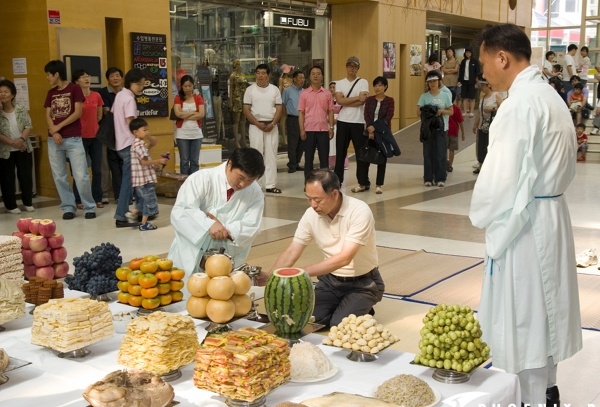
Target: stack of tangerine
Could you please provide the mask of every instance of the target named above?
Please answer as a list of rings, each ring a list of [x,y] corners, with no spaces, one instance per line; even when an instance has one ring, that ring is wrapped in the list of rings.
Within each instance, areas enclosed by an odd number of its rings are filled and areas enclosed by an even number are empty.
[[[185,277],[185,271],[181,269],[174,267],[172,260],[164,258],[162,259],[154,255],[149,255],[142,258],[136,258],[131,260],[128,267],[122,267],[116,270],[116,276],[119,280],[117,285],[120,290],[118,294],[118,300],[122,303],[137,307],[141,307],[148,310],[155,309],[162,305],[166,305],[183,300],[183,294],[180,290],[185,286],[181,280]]]

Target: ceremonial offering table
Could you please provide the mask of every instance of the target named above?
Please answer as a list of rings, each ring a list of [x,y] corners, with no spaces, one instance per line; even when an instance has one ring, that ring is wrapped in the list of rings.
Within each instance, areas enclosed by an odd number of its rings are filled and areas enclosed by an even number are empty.
[[[445,384],[435,381],[432,377],[433,369],[408,363],[414,359],[413,354],[388,349],[380,353],[378,360],[370,363],[359,363],[346,359],[349,350],[320,345],[323,335],[310,334],[302,339],[318,345],[329,358],[339,369],[338,373],[330,379],[315,383],[285,383],[267,396],[265,406],[272,407],[283,401],[299,402],[306,399],[322,396],[334,392],[341,392],[370,396],[376,387],[388,379],[400,374],[412,374],[422,379],[442,394],[440,407],[454,406],[473,407],[499,405],[503,407],[520,406],[520,390],[517,376],[481,368],[476,371],[466,384]],[[0,333],[0,347],[5,349],[10,356],[31,362],[28,366],[6,373],[10,381],[0,386],[0,405],[15,407],[46,406],[84,407],[89,404],[82,397],[83,390],[89,385],[101,379],[110,372],[125,368],[117,363],[117,355],[124,334],[115,334],[112,338],[87,346],[91,354],[81,359],[71,360],[61,359],[50,349],[31,344],[31,327],[34,316],[28,314],[5,325],[6,330]],[[182,377],[168,383],[173,386],[178,406],[225,407],[224,398],[210,392],[197,389],[192,380],[194,363],[181,367]],[[184,301],[164,307],[164,311],[187,315]],[[112,313],[131,311],[135,308],[114,301],[109,303]],[[233,330],[248,326],[257,327],[264,324],[253,321],[239,320],[231,323]],[[200,342],[206,334],[207,321],[195,320]],[[88,297],[85,293],[65,290],[65,297]],[[33,307],[28,305],[28,311]]]

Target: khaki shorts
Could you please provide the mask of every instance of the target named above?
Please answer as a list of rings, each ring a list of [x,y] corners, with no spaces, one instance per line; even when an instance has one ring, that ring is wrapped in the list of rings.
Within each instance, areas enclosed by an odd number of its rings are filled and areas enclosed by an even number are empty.
[[[447,146],[448,150],[450,150],[454,151],[458,150],[458,136],[448,136],[447,139]]]

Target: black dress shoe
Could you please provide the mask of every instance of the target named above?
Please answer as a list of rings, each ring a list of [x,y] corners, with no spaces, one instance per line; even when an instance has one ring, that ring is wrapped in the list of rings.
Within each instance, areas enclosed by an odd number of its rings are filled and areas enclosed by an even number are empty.
[[[65,220],[69,220],[74,219],[75,215],[75,213],[71,212],[65,212],[63,215],[62,219]]]
[[[546,407],[559,407],[561,406],[560,401],[560,396],[559,391],[557,386],[554,386],[550,388],[547,388],[546,393],[546,398],[547,400]]]
[[[92,212],[88,213],[85,214],[85,219],[94,219],[96,218],[96,214]]]
[[[118,228],[135,227],[139,226],[139,223],[130,223],[127,221],[120,220],[116,220],[116,227]]]
[[[304,167],[298,166],[296,168],[297,171],[304,171]]]
[[[286,172],[290,173],[294,173],[298,170],[294,169],[288,169],[288,171]]]

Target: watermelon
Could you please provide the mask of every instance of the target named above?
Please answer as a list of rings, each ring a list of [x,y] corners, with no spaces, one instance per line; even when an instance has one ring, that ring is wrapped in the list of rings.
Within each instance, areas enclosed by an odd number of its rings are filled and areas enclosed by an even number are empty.
[[[274,271],[270,276],[265,287],[265,305],[268,317],[279,333],[286,335],[300,332],[307,324],[313,312],[315,299],[313,285],[310,278],[304,270],[299,268],[281,268]]]

